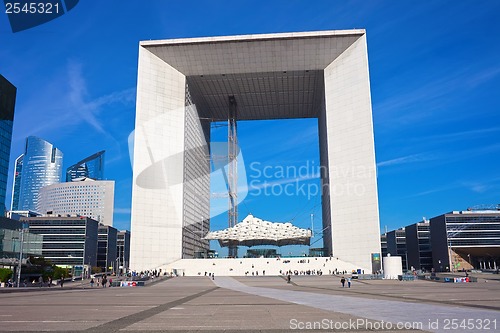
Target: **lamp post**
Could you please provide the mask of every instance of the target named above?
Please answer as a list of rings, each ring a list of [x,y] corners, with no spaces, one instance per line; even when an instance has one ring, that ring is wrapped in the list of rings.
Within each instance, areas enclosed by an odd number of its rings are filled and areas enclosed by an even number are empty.
[[[453,264],[453,260],[452,256],[453,254],[451,246],[451,240],[449,240],[448,243],[449,260],[450,273],[451,272],[455,271],[454,270]]]
[[[22,265],[23,252],[24,234],[24,222],[21,227],[20,234],[21,232],[20,251],[19,260],[18,264],[17,273],[17,282],[16,284],[18,289],[20,286],[21,273]]]
[[[86,242],[88,238],[87,233],[87,224],[85,227],[85,232],[83,240],[83,246],[82,261],[81,280],[81,288],[84,289],[84,282],[83,284],[85,265],[86,247]]]

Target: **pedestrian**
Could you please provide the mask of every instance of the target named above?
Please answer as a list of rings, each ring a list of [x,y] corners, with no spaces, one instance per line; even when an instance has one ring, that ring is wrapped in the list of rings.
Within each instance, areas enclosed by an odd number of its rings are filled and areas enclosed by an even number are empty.
[[[106,275],[104,275],[101,282],[102,282],[102,287],[104,288],[106,287],[107,279]]]
[[[215,275],[216,274],[212,273],[212,280],[214,280]]]
[[[91,288],[93,288],[94,284],[94,280],[95,279],[91,278],[90,283]]]
[[[60,280],[60,285],[62,289],[64,282],[64,277],[61,277]]]
[[[345,281],[346,281],[344,277],[342,277],[340,281],[342,285],[343,289],[345,286]]]
[[[52,277],[49,277],[48,280],[48,287],[51,287],[52,283]]]
[[[348,288],[352,287],[351,286],[351,277],[349,277],[347,278]]]
[[[287,278],[287,283],[291,283],[291,275],[292,274],[288,273]]]
[[[112,278],[110,278],[109,281],[109,287],[112,287]]]

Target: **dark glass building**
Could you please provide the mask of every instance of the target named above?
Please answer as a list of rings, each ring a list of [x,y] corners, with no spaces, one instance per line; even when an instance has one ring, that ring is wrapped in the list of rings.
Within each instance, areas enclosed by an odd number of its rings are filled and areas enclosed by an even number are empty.
[[[38,256],[42,255],[42,236],[28,232],[26,225],[19,221],[0,216],[0,265],[11,267],[17,266],[21,250],[21,242],[22,244],[23,261],[30,256]]]
[[[1,75],[0,76],[0,214],[3,215],[5,211],[6,195],[8,173],[11,144],[13,123],[14,117],[14,112],[17,88]]]
[[[387,233],[385,233],[381,235],[381,251],[382,257],[387,257],[388,252],[387,247]]]
[[[106,226],[101,224],[98,228],[98,237],[97,260],[97,266],[101,268],[103,272],[111,271],[116,272],[117,264],[117,236],[118,230],[110,226]]]
[[[459,271],[465,269],[479,269],[485,271],[498,271],[500,268],[500,205],[496,209],[486,210],[455,211],[435,217],[430,219],[431,242],[432,248],[434,268],[439,271]]]
[[[92,219],[85,217],[33,217],[29,218],[23,217],[21,220],[29,223],[29,232],[43,236],[42,255],[53,263],[59,266],[74,266],[85,265],[96,266],[97,260],[98,222]]]
[[[126,230],[117,232],[117,259],[118,269],[119,269],[118,273],[122,274],[128,271],[130,256],[130,231]]]
[[[69,167],[66,172],[66,182],[70,182],[76,179],[83,178],[83,177],[88,178],[95,180],[104,180],[104,159],[105,151],[101,151],[84,159]]]
[[[410,269],[430,271],[433,267],[431,242],[430,237],[430,223],[427,221],[411,224],[405,228],[406,234],[406,241],[408,265]]]
[[[26,211],[36,211],[38,202],[38,196],[40,188],[57,183],[61,182],[62,173],[63,153],[49,142],[34,136],[30,136],[26,140],[25,152],[22,158],[22,172],[19,173],[20,176],[15,178],[13,198],[18,197],[18,201],[12,203],[12,207],[18,206],[15,210]],[[16,161],[16,169],[18,165],[19,157]],[[16,194],[16,187],[18,190]]]
[[[407,264],[407,254],[406,239],[406,235],[405,228],[401,228],[396,230],[388,232],[386,237],[387,247],[387,253],[393,256],[401,256],[402,260],[402,265],[403,269],[408,270],[409,268]]]

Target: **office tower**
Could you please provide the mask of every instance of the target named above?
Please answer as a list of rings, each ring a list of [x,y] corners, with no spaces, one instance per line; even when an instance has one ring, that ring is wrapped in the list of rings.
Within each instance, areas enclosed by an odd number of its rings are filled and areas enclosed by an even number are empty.
[[[34,136],[29,136],[26,141],[24,156],[22,160],[22,169],[19,186],[19,199],[17,205],[17,210],[32,211],[36,211],[38,202],[38,196],[40,188],[61,182],[62,173],[63,153],[49,142]],[[16,166],[19,159],[16,162]]]
[[[24,156],[24,154],[22,154],[16,159],[15,164],[14,172],[13,185],[12,196],[11,207],[11,211],[18,211],[19,205],[19,199],[20,189],[22,174],[22,168]]]
[[[105,151],[100,151],[84,159],[69,167],[66,172],[66,182],[70,182],[75,179],[84,178],[82,177],[89,178],[96,180],[104,180],[104,159]]]
[[[16,94],[17,88],[1,75],[0,76],[0,214],[3,215],[5,210],[7,182],[11,144]]]

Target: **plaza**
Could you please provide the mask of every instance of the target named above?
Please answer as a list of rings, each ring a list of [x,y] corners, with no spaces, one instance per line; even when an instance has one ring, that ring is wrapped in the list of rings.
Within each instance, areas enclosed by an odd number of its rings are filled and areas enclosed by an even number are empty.
[[[145,287],[127,288],[79,288],[76,281],[74,289],[69,283],[67,289],[56,288],[22,292],[0,293],[0,331],[48,331],[103,332],[133,331],[204,332],[236,331],[282,332],[312,328],[318,331],[415,331],[446,331],[446,324],[450,327],[452,318],[475,326],[472,331],[481,331],[478,327],[489,323],[490,331],[498,330],[500,322],[500,277],[493,275],[478,275],[478,283],[451,284],[426,281],[354,280],[351,288],[342,288],[338,276],[296,276],[289,285],[283,278],[275,276],[241,277],[181,277],[162,280]],[[459,327],[454,331],[465,331]]]

